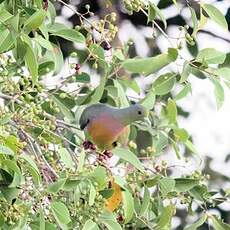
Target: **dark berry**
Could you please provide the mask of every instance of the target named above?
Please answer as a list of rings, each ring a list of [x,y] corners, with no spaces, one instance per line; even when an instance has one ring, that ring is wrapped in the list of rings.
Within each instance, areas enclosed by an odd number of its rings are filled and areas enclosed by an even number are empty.
[[[107,51],[111,49],[113,47],[107,42],[103,42],[102,45],[105,51],[106,50]]]
[[[75,67],[75,69],[76,73],[80,73],[80,68],[81,68],[80,64],[76,64]]]

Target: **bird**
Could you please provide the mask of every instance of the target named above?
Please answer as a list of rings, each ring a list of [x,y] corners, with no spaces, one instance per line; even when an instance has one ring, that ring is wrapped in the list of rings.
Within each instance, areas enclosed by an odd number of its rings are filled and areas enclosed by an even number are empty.
[[[140,121],[145,119],[148,115],[148,111],[145,107],[140,104],[135,104],[125,108],[119,108],[111,106],[106,104],[98,103],[99,104],[94,104],[87,106],[81,114],[79,122],[81,130],[85,130],[86,136],[89,140],[91,142],[97,146],[97,148],[103,151],[111,150],[116,147],[118,143],[122,144],[128,139],[129,133],[129,125],[136,121]]]

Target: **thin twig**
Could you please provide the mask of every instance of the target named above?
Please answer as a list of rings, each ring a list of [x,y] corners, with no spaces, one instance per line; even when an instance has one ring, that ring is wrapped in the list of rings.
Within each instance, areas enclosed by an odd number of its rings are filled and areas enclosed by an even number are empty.
[[[20,127],[13,121],[10,122],[12,126],[13,126],[24,134],[27,138],[28,139],[32,142],[34,147],[34,151],[35,153],[37,149],[37,151],[44,162],[49,170],[53,173],[54,176],[58,178],[58,176],[54,169],[51,166],[47,161],[44,156],[41,150],[39,145],[37,143],[33,137]]]
[[[68,142],[64,140],[63,143],[63,144],[68,151],[69,151],[73,161],[77,167],[78,164],[78,160],[76,156],[76,153],[69,147],[69,143]],[[61,137],[61,132],[58,128],[57,131],[57,132]]]
[[[45,112],[44,111],[43,115],[48,118],[51,119],[55,119],[56,122],[60,124],[63,124],[65,126],[79,130],[81,130],[79,127],[73,124],[71,124],[59,119],[57,119],[53,116]]]
[[[23,102],[18,99],[17,98],[17,97],[12,96],[1,93],[0,94],[0,98],[2,98],[8,100],[13,100],[14,101],[18,104],[22,104]]]

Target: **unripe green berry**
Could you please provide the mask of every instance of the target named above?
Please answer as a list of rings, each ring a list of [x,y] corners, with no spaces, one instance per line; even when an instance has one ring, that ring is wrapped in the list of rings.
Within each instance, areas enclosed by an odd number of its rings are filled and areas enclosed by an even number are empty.
[[[75,58],[75,57],[79,56],[77,55],[77,52],[73,52],[70,54],[71,57]],[[79,30],[76,28],[77,26],[75,27],[75,29]],[[79,28],[79,29],[81,29]],[[79,27],[79,26],[78,26]]]
[[[64,93],[60,93],[60,98],[64,99],[65,98],[67,97],[67,94],[63,92]]]
[[[86,10],[89,10],[90,9],[90,5],[88,4],[86,5],[85,6]]]

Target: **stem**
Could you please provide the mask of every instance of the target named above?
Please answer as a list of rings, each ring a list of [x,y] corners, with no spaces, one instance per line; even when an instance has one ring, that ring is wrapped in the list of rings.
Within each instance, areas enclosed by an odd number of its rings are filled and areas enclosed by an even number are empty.
[[[36,157],[38,158],[37,152],[38,152],[41,158],[44,162],[47,167],[53,174],[57,179],[59,177],[55,171],[47,161],[44,156],[41,150],[39,145],[37,143],[33,137],[20,127],[13,121],[11,121],[11,125],[13,126],[25,135],[31,144],[31,146]]]

